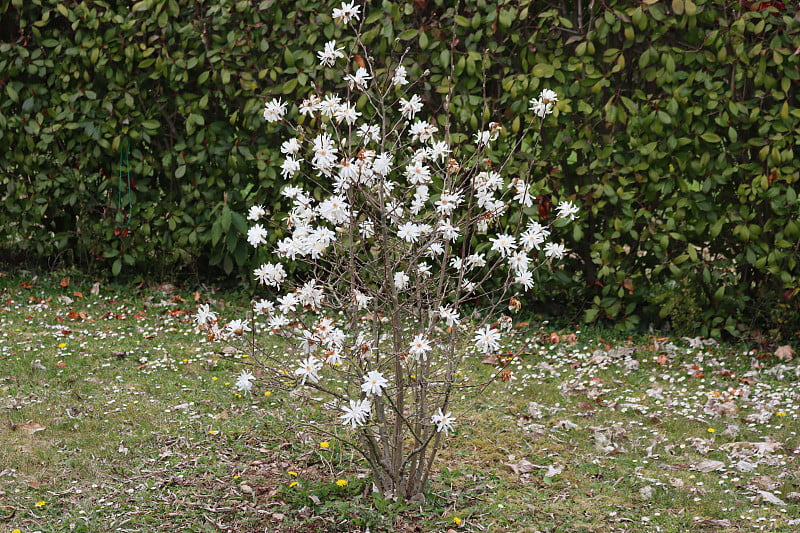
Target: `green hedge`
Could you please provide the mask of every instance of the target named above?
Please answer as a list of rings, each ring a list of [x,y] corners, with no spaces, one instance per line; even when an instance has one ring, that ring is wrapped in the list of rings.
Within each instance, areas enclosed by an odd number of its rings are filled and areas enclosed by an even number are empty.
[[[542,1],[463,1],[457,10],[446,0],[368,2],[365,40],[376,58],[407,56],[404,61],[439,122],[444,122],[444,95],[452,92],[453,131],[470,131],[499,118],[507,128],[498,151],[515,144],[530,115],[527,101],[546,86],[561,95],[558,120],[549,121],[536,154],[528,139],[522,139],[523,153],[505,171],[530,176],[537,183],[541,214],[559,199],[575,199],[584,209],[568,246],[575,252],[565,270],[541,274],[562,287],[556,298],[581,308],[585,321],[612,320],[622,328],[668,320],[678,332],[713,334],[763,327],[788,336],[799,319],[800,210],[797,199],[800,108],[797,94],[799,66],[797,8],[776,2],[738,3],[715,1],[571,2],[561,11]],[[63,256],[84,267],[112,273],[147,268],[248,273],[252,259],[242,237],[246,207],[255,202],[273,206],[280,186],[278,137],[260,118],[263,101],[278,95],[293,103],[313,89],[315,53],[330,38],[347,40],[328,15],[333,5],[318,1],[144,0],[123,7],[107,1],[12,0],[0,6],[0,179],[6,211],[0,214],[0,235],[8,245],[37,257]],[[128,138],[130,145],[130,192],[119,160]],[[537,296],[543,302],[553,301],[553,292]]]

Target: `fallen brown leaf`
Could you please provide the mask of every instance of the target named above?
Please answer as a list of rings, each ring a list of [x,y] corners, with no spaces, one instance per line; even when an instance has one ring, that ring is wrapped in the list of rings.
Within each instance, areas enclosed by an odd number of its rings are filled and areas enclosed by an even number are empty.
[[[732,523],[727,519],[702,519],[700,520],[695,520],[693,524],[697,525],[713,527],[732,527]]]
[[[725,468],[725,464],[721,461],[713,460],[708,459],[700,462],[694,465],[695,469],[701,472],[711,472],[717,470],[721,470]]]
[[[790,361],[796,354],[795,350],[791,346],[787,345],[782,345],[776,349],[774,355],[782,361]]]
[[[46,429],[46,426],[34,422],[30,423],[19,426],[20,430],[27,434],[33,434],[39,431]]]

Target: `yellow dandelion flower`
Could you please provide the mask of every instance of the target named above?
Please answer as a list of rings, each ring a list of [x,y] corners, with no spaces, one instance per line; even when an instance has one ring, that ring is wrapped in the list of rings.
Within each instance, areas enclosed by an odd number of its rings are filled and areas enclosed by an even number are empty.
[[[250,357],[250,355],[248,354],[242,354],[241,357],[244,358]]]
[[[787,416],[785,412],[778,412],[777,411],[776,416],[781,417]]]
[[[707,431],[709,433],[715,433],[716,430],[713,428],[708,428]]]
[[[61,349],[66,348],[67,344],[65,343],[59,343],[57,347]]]
[[[349,482],[345,479],[340,479],[336,481],[336,485],[340,487],[343,487],[347,485],[348,483]]]
[[[299,484],[299,482],[297,481],[293,481],[288,485],[290,489],[291,488],[292,488]]]
[[[268,397],[272,395],[271,391],[265,391],[264,394],[265,397]]]
[[[47,503],[43,500],[39,500],[41,501],[38,501],[34,504],[38,507],[41,507],[45,505]]]
[[[213,376],[211,379],[213,380],[211,381],[217,381],[218,379],[218,377],[217,376]]]
[[[21,530],[19,529],[15,529],[10,533],[21,533]]]
[[[462,522],[462,520],[458,517],[454,517],[452,521],[456,526],[460,526]]]
[[[329,442],[325,441],[321,442],[320,443],[320,447],[326,449],[330,447],[330,446]]]
[[[234,475],[233,478],[235,480],[239,479],[241,477],[238,475]]]

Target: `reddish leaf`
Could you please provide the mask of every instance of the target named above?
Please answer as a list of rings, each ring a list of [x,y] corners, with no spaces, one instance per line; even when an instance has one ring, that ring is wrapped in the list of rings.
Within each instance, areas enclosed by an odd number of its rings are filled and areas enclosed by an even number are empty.
[[[544,195],[540,195],[538,198],[539,204],[538,208],[538,212],[540,219],[544,220],[548,219],[551,206],[549,196]]]
[[[68,276],[64,277],[60,280],[60,286],[64,288],[68,287],[70,283],[70,277]]]
[[[357,54],[355,54],[354,59],[357,65],[361,68],[367,68],[367,66],[366,62],[363,57]]]
[[[623,288],[630,294],[634,294],[634,286],[632,281],[628,278],[626,278],[622,283]]]
[[[76,298],[83,298],[83,296],[82,292],[78,291],[74,291],[73,294]]]

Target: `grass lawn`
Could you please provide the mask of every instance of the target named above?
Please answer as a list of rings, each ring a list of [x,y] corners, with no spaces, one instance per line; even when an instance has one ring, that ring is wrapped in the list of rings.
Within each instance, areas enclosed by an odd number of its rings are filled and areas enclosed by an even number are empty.
[[[439,469],[423,502],[399,503],[374,496],[363,464],[332,437],[317,433],[309,422],[320,415],[320,403],[308,395],[287,395],[256,385],[252,395],[238,395],[233,385],[246,357],[228,354],[193,330],[191,315],[199,302],[233,316],[248,303],[241,295],[164,286],[110,287],[77,277],[0,273],[0,532],[223,531],[249,532],[408,531],[567,532],[800,531],[800,465],[798,359],[783,361],[772,355],[693,339],[608,337],[596,331],[520,330],[508,349],[523,354],[511,362],[512,379],[492,385],[478,396],[460,398],[452,410],[458,421],[438,459]],[[478,383],[496,370],[475,355],[464,366],[465,377]]]

